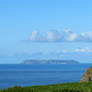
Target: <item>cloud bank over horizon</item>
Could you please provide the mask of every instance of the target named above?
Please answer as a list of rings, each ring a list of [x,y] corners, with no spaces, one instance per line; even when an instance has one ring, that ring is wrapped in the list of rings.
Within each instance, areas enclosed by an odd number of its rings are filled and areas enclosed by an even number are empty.
[[[91,31],[85,32],[79,33],[81,34],[75,33],[73,32],[68,29],[66,30],[65,30],[61,32],[60,32],[56,30],[51,30],[44,33],[46,35],[42,35],[39,31],[40,30],[34,30],[31,35],[29,39],[31,42],[92,42],[92,32]]]
[[[57,50],[48,51],[50,50],[36,51],[32,52],[28,50],[28,51],[13,53],[9,55],[9,53],[3,54],[1,53],[4,51],[0,52],[0,60],[5,61],[3,62],[7,62],[7,60],[13,62],[11,61],[16,61],[18,63],[24,60],[29,59],[44,59],[42,60],[47,59],[55,59],[59,60],[57,59],[65,60],[63,59],[68,60],[76,60],[83,63],[85,63],[83,62],[89,63],[87,62],[92,63],[92,48],[90,47],[78,47],[76,48],[70,49],[60,48],[55,49]]]
[[[41,51],[30,53],[23,54],[23,52],[21,56],[21,54],[17,54],[16,57],[20,57],[18,56],[28,59],[28,58],[31,59],[35,59],[40,60],[38,59],[44,60],[49,59],[49,60],[53,59],[62,60],[76,60],[80,62],[92,62],[92,48],[86,47],[82,47],[84,48],[78,47],[80,48],[70,49],[59,49],[52,51]],[[91,58],[88,58],[89,57]]]

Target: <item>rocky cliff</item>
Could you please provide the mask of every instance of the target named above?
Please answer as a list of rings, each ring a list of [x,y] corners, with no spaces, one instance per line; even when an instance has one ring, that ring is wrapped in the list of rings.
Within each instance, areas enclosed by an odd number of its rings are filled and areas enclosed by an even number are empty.
[[[92,67],[91,67],[87,69],[82,78],[80,81],[81,82],[87,82],[92,81]]]

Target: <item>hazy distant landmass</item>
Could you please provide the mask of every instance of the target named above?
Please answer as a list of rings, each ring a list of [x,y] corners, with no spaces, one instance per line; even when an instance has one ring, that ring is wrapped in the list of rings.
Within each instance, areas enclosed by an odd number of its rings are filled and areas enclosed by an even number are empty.
[[[78,64],[80,62],[73,60],[26,60],[21,63],[22,64]]]

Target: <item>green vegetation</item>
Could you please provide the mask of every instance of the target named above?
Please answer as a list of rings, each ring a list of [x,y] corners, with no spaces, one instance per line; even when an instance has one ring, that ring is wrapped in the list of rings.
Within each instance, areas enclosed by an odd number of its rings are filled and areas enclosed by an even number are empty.
[[[87,82],[83,83],[84,82],[80,83],[72,83],[58,84],[53,85],[39,86],[25,87],[20,87],[14,86],[16,87],[6,89],[0,90],[0,92],[92,92],[92,82]]]

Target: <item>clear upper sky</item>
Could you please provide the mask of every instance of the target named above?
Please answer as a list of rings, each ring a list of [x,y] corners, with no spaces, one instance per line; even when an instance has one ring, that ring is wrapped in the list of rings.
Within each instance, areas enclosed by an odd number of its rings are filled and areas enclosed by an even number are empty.
[[[92,45],[91,41],[92,35],[92,0],[0,0],[0,63],[19,63],[23,60],[25,59],[40,58],[40,59],[45,58],[51,59],[54,57],[60,59],[73,59],[78,60],[81,62],[90,62],[91,64],[92,58]],[[77,33],[78,34],[85,34],[82,36],[86,36],[84,38],[88,40],[90,37],[90,42],[82,41],[84,42],[62,42],[62,41],[55,43],[57,42],[41,42],[36,39],[38,41],[34,42],[36,43],[29,41],[29,39],[32,33],[35,29],[38,29],[41,35],[42,34],[43,34],[49,30],[53,30],[52,29],[56,30],[60,32],[63,32],[63,30],[69,29],[76,34],[71,35],[69,36],[74,37],[70,39],[76,38],[75,37]],[[50,34],[49,38],[52,34],[48,33]],[[38,34],[37,32],[36,37]],[[53,55],[51,54],[54,53]]]

